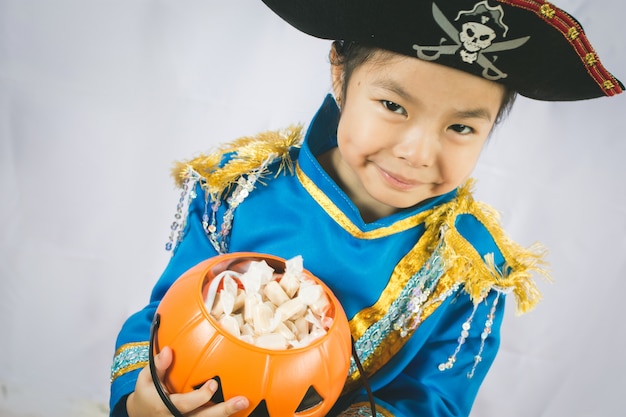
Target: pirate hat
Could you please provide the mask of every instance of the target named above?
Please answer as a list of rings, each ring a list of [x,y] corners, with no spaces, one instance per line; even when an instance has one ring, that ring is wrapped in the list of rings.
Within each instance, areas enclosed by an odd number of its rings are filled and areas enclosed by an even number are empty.
[[[622,92],[625,86],[604,68],[578,22],[566,12],[543,0],[293,0],[263,0],[271,9],[298,30],[319,38],[335,40],[354,41],[445,65],[504,84],[526,97],[548,101],[572,101],[614,95]]]

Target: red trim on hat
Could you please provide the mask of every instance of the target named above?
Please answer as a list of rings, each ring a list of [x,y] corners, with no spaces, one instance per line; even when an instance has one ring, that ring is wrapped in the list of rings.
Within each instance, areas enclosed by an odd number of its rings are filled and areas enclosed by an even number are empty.
[[[532,11],[553,27],[562,33],[565,38],[570,42],[584,64],[587,71],[607,96],[612,96],[623,92],[619,82],[603,66],[581,27],[569,14],[546,1],[530,0],[498,0],[502,3]]]

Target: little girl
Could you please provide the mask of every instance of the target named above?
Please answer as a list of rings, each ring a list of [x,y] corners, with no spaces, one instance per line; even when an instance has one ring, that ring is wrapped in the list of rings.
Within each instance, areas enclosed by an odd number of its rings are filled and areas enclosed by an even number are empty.
[[[119,333],[112,372],[111,416],[171,416],[157,392],[147,365],[150,328],[156,308],[166,291],[181,274],[203,260],[222,253],[245,251],[273,254],[288,259],[301,254],[306,268],[332,288],[347,314],[357,355],[365,370],[361,374],[353,361],[342,394],[329,416],[381,416],[468,416],[481,383],[497,353],[505,301],[510,293],[520,313],[530,310],[540,299],[532,274],[543,273],[541,248],[522,248],[507,237],[491,208],[473,199],[470,175],[495,124],[505,116],[517,93],[538,100],[580,100],[622,93],[624,86],[603,67],[577,21],[554,5],[538,0],[263,0],[271,9],[299,30],[320,38],[335,40],[330,55],[333,96],[327,96],[302,139],[297,127],[228,143],[216,151],[178,164],[175,173],[182,192],[168,249],[173,251],[170,263],[155,286],[148,306],[128,319]],[[241,396],[210,404],[219,382],[211,380],[192,393],[169,393],[168,401],[181,415],[226,416],[242,410],[264,416],[258,405]],[[164,346],[155,358],[156,376],[162,380],[175,352]]]

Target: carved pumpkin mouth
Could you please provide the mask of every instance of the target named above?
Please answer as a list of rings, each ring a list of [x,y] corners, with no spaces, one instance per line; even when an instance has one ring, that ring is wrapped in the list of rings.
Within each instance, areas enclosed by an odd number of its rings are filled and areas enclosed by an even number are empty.
[[[313,386],[310,386],[305,395],[302,401],[294,413],[297,414],[308,411],[320,405],[323,401],[323,399]],[[259,404],[249,415],[249,417],[270,417],[265,401],[263,399]],[[218,387],[211,401],[216,404],[224,401],[222,386],[219,376],[212,377],[218,384]],[[204,383],[194,386],[194,389],[199,389]]]

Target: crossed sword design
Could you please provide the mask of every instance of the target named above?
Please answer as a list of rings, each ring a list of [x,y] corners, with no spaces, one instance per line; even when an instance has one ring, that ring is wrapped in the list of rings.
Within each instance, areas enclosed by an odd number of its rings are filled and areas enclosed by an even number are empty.
[[[432,10],[434,19],[455,43],[455,45],[425,46],[413,45],[413,49],[417,51],[418,58],[425,60],[432,61],[437,60],[442,54],[451,55],[455,54],[462,45],[459,38],[460,33],[433,2]],[[488,53],[511,50],[520,47],[530,39],[530,35],[522,38],[493,43],[485,49],[478,51],[478,56],[476,62],[483,68],[482,75],[485,79],[496,80],[509,76],[499,69],[483,54]],[[442,44],[446,39],[442,38]]]

